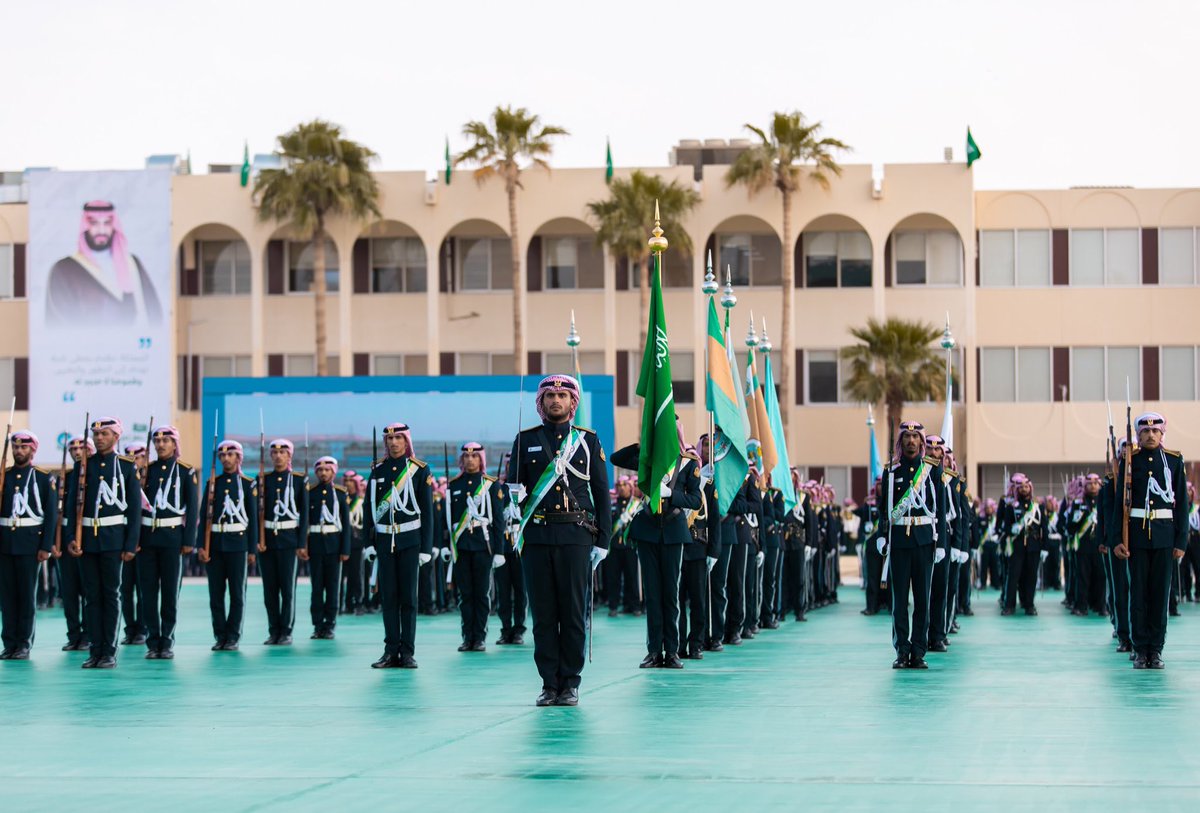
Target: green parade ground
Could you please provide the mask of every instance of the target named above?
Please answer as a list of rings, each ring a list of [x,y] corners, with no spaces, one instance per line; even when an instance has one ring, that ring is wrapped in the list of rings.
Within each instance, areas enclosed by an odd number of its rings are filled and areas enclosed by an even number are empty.
[[[309,641],[308,586],[301,584],[294,647],[267,649],[261,586],[251,584],[241,652],[211,653],[206,588],[189,582],[183,590],[175,661],[146,661],[140,648],[123,647],[116,671],[79,670],[84,654],[60,652],[66,630],[60,609],[40,612],[31,662],[0,662],[0,784],[5,811],[229,811],[456,810],[568,811],[713,810],[1165,810],[1193,808],[1200,798],[1200,605],[1184,604],[1182,619],[1171,619],[1163,671],[1135,671],[1114,648],[1106,618],[1073,619],[1059,606],[1060,593],[1046,592],[1039,617],[1000,618],[993,591],[982,595],[946,654],[931,653],[929,671],[892,671],[889,617],[862,617],[860,590],[844,586],[841,603],[685,666],[683,671],[639,670],[645,632],[643,618],[599,614],[578,708],[534,708],[539,685],[531,645],[461,654],[455,616],[419,619],[416,671],[369,669],[383,648],[380,617],[341,617],[335,641]]]

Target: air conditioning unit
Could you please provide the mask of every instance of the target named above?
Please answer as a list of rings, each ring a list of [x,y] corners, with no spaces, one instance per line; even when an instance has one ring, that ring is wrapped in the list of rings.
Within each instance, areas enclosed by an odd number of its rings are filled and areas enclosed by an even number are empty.
[[[884,179],[881,177],[872,178],[871,194],[873,199],[878,200],[883,199]]]
[[[424,202],[426,205],[433,206],[437,204],[437,192],[438,184],[436,178],[426,181],[424,193]]]

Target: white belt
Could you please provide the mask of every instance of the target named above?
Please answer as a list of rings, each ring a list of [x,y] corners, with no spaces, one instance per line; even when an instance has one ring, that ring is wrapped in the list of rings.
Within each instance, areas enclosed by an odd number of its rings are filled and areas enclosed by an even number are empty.
[[[899,518],[896,522],[897,525],[904,526],[918,526],[933,525],[933,518],[926,516],[919,516],[915,517],[907,516]]]
[[[1132,508],[1129,515],[1134,518],[1147,518],[1151,520],[1168,519],[1173,519],[1173,509],[1154,509],[1148,512],[1145,508]]]
[[[421,526],[421,518],[393,525],[379,524],[375,524],[375,532],[381,534],[396,534],[419,530]]]
[[[299,524],[297,520],[285,520],[281,521],[264,521],[264,529],[275,531],[297,529]]]
[[[337,526],[328,524],[323,524],[319,525],[309,525],[309,533],[316,534],[326,534],[339,533],[341,530]]]
[[[162,528],[181,527],[184,523],[184,517],[180,516],[157,518],[143,516],[142,521],[142,525],[153,529]]]
[[[211,526],[212,533],[226,533],[243,532],[247,530],[247,523],[218,523]]]
[[[44,522],[44,517],[24,517],[18,518],[0,517],[0,527],[5,527],[16,528],[41,526]]]
[[[127,517],[123,515],[108,516],[96,518],[84,517],[84,527],[92,527],[94,530],[100,527],[122,525],[127,524]]]

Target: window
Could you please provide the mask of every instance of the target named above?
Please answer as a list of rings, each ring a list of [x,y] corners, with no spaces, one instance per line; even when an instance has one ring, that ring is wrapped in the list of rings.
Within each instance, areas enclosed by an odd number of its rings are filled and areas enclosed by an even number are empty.
[[[512,354],[492,354],[486,353],[457,353],[457,375],[513,375],[515,368]]]
[[[1138,229],[1081,229],[1070,231],[1070,281],[1072,285],[1085,286],[1132,286],[1140,283],[1140,239]]]
[[[370,266],[370,289],[372,293],[414,293],[426,291],[427,267],[425,249],[419,238],[374,238],[369,240]]]
[[[241,240],[229,241],[197,241],[197,252],[200,275],[201,294],[206,296],[215,295],[235,295],[248,294],[250,290],[251,261],[247,244]]]
[[[807,372],[807,403],[838,403],[839,387],[838,383],[839,373],[838,350],[810,350],[805,353]]]
[[[11,404],[15,395],[16,384],[15,359],[11,358],[0,358],[0,402]]]
[[[604,280],[603,255],[591,237],[545,237],[543,241],[544,282],[546,290],[565,289],[603,289]]]
[[[1050,348],[1017,348],[1017,400],[1021,402],[1048,402],[1052,401],[1051,354]]]
[[[460,290],[512,290],[512,276],[511,241],[507,238],[456,238],[456,246],[455,257],[457,257],[459,286]]]
[[[543,373],[548,375],[557,373],[561,374],[574,375],[574,364],[571,352],[544,352],[543,357]],[[603,351],[581,351],[578,355],[581,375],[605,374],[604,355]],[[672,354],[672,363],[674,364],[674,354]]]
[[[957,234],[951,231],[898,231],[893,236],[894,278],[897,285],[960,285],[962,277],[962,246]]]
[[[316,375],[316,361],[314,356],[302,354],[288,354],[284,356],[284,376],[290,377],[305,376],[312,376]]]
[[[372,376],[427,375],[428,364],[426,355],[410,354],[405,355],[393,354],[377,354],[372,357]]]
[[[9,299],[14,297],[14,247],[10,244],[0,244],[0,299]]]
[[[732,272],[732,282],[733,286],[778,286],[781,281],[781,264],[780,243],[774,235],[720,234],[716,236],[719,269],[713,269],[721,281],[725,280],[725,270],[728,265]]]
[[[851,469],[847,466],[826,466],[824,470],[823,479],[825,483],[833,488],[838,501],[851,497]]]
[[[1051,348],[1036,348],[981,348],[981,400],[985,402],[1050,402],[1052,398]]]
[[[811,288],[836,287],[871,287],[871,247],[869,238],[865,232],[813,232],[803,234],[805,286]]]
[[[692,404],[695,400],[695,385],[693,376],[694,354],[690,352],[672,351],[670,355],[674,400],[678,404]]]
[[[1183,401],[1196,399],[1197,370],[1195,347],[1161,347],[1161,360],[1160,364],[1161,398],[1165,401]]]
[[[292,293],[308,292],[312,290],[314,254],[311,242],[293,242],[287,243],[288,255],[288,291]],[[325,240],[325,275],[327,292],[337,292],[339,288],[338,255],[336,246],[330,239]]]
[[[1196,228],[1164,228],[1159,231],[1159,284],[1169,286],[1196,285],[1196,269],[1200,262],[1200,246],[1196,239]]]
[[[1070,399],[1077,401],[1099,401],[1108,400],[1119,403],[1124,401],[1126,394],[1127,379],[1130,397],[1135,400],[1141,399],[1141,347],[1078,347],[1071,349],[1071,382]]]
[[[228,377],[249,377],[251,373],[251,356],[195,356],[197,373],[201,389],[205,378]],[[182,374],[178,376],[179,403],[186,409],[195,409],[200,403],[200,394],[191,392],[192,383],[190,375]],[[189,357],[184,356],[179,358],[184,364],[182,369],[186,370]],[[0,384],[4,379],[2,371],[0,371]],[[0,389],[0,395],[4,394]]]
[[[1042,287],[1051,285],[1051,234],[1049,230],[986,230],[980,232],[980,284],[984,287]]]

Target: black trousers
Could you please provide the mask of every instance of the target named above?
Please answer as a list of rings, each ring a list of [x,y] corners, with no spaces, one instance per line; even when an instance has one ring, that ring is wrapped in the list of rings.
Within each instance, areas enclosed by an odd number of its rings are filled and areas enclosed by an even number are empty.
[[[1001,589],[1003,583],[1001,579],[1000,566],[999,546],[997,542],[984,542],[981,546],[981,568],[978,576],[981,589],[985,589],[990,582],[993,589]]]
[[[682,648],[685,643],[688,651],[697,652],[702,650],[706,641],[709,618],[708,611],[708,602],[709,592],[707,562],[705,558],[682,561],[679,589],[679,626],[678,639]]]
[[[147,648],[151,651],[171,651],[174,643],[174,632],[177,620],[177,608],[182,576],[182,559],[179,547],[143,547],[137,558],[139,562],[138,575],[140,583],[142,617],[146,628]]]
[[[1019,597],[1021,607],[1026,610],[1034,608],[1038,569],[1040,565],[1040,553],[1038,549],[1019,543],[1014,543],[1013,553],[1008,559],[1004,596],[1004,608],[1015,609]]]
[[[735,634],[739,635],[745,622],[747,611],[745,594],[747,563],[747,549],[753,546],[744,543],[731,546],[731,551],[726,581],[728,601],[726,612],[724,635],[726,640],[731,639]]]
[[[341,576],[342,565],[339,553],[310,555],[309,561],[311,589],[310,604],[310,613],[314,630],[332,632],[337,623],[338,592]]]
[[[950,573],[950,557],[948,552],[942,561],[934,565],[930,590],[929,627],[929,642],[941,641],[947,638],[947,628],[946,624],[948,605],[948,593]]]
[[[1200,596],[1200,539],[1193,537],[1189,540],[1182,566],[1182,588],[1185,595],[1189,597],[1193,596],[1193,587],[1197,588],[1195,595]]]
[[[871,613],[878,612],[883,602],[880,585],[883,572],[884,557],[879,553],[875,540],[871,539],[866,544],[864,555],[866,578],[865,592],[866,596],[866,610]]]
[[[1049,548],[1049,554],[1046,560],[1042,565],[1043,585],[1048,589],[1062,589],[1062,565],[1061,546],[1059,540],[1051,540]]]
[[[789,549],[784,552],[784,567],[785,575],[784,582],[786,595],[784,605],[784,615],[789,611],[794,613],[796,618],[803,618],[806,608],[806,602],[807,598],[805,586],[805,558],[804,547],[795,550]],[[878,587],[878,579],[875,586]]]
[[[381,545],[378,549],[378,571],[377,582],[381,603],[385,635],[385,653],[389,655],[413,656],[415,652],[415,638],[418,595],[419,547],[415,546],[391,551],[388,545]]]
[[[4,651],[32,647],[34,638],[34,624],[36,611],[39,564],[36,554],[0,554],[0,614],[2,618],[2,630],[0,634]]]
[[[262,578],[263,593],[268,621],[269,636],[291,636],[295,620],[295,593],[297,574],[297,551],[293,548],[268,550],[259,553],[257,559],[259,572]]]
[[[745,608],[742,631],[748,631],[757,624],[761,607],[761,592],[762,570],[757,561],[759,550],[755,545],[751,544],[747,549],[746,555],[744,600]]]
[[[363,544],[352,544],[350,550],[350,557],[342,569],[343,594],[344,598],[342,605],[347,612],[353,612],[363,603]]]
[[[85,623],[91,644],[90,653],[93,657],[116,656],[120,623],[120,593],[123,564],[121,550],[93,553],[85,552],[79,559],[80,568],[85,597]]]
[[[490,612],[490,598],[492,554],[485,550],[479,551],[468,551],[460,550],[454,566],[454,579],[459,595],[459,607],[461,619],[462,641],[469,644],[486,642],[488,617]],[[507,563],[501,569],[509,567]]]
[[[84,594],[80,559],[64,553],[58,561],[61,593],[67,628],[67,639],[70,644],[86,643],[88,639],[84,611]]]
[[[624,610],[627,614],[641,609],[642,602],[640,594],[641,588],[639,581],[638,555],[630,545],[614,545],[604,563],[606,596],[610,610],[617,610],[621,605],[622,595]]]
[[[121,585],[121,609],[124,622],[124,631],[127,636],[134,637],[147,634],[146,626],[142,617],[142,602],[138,580],[139,561],[140,555],[129,562],[123,562]]]
[[[759,626],[765,626],[775,621],[777,615],[778,587],[782,556],[782,550],[778,548],[765,549],[765,560],[762,570],[761,591],[761,609],[759,615]]]
[[[591,590],[590,545],[536,545],[526,544],[523,549],[524,572],[533,620],[534,658],[544,688],[557,691],[578,687],[586,656]]]
[[[1130,582],[1131,578],[1129,561],[1118,558],[1110,550],[1106,556],[1109,590],[1109,604],[1115,630],[1119,641],[1132,643],[1130,611]]]
[[[1101,612],[1105,610],[1105,580],[1102,556],[1096,547],[1081,548],[1073,554],[1072,580],[1074,589],[1072,604],[1078,610]]]
[[[637,554],[641,564],[646,612],[647,630],[647,651],[651,654],[673,655],[679,653],[679,586],[682,562],[683,545],[655,543],[640,541],[637,546]]]
[[[247,584],[248,557],[245,551],[223,552],[213,551],[207,567],[207,574],[212,624],[214,639],[219,643],[238,643],[242,634]],[[229,596],[228,612],[225,603],[226,589]]]
[[[711,623],[709,629],[710,640],[718,641],[724,636],[728,606],[728,594],[727,589],[728,573],[733,551],[737,546],[722,543],[718,560],[710,574],[710,605]]]
[[[525,619],[527,603],[522,559],[506,542],[505,565],[496,569],[495,576],[498,593],[498,613],[501,624],[501,634],[506,637],[515,634],[523,635],[526,630]]]
[[[428,615],[439,609],[437,601],[437,577],[436,570],[437,560],[441,557],[436,557],[428,563],[419,566],[418,583],[418,608],[420,613]]]
[[[891,548],[889,584],[893,623],[893,644],[899,656],[923,657],[927,651],[930,607],[930,593],[934,572],[934,545],[924,545],[911,548]],[[909,607],[908,601],[910,589],[913,597],[913,608],[910,628]]]
[[[1169,596],[1171,588],[1172,574],[1176,567],[1172,548],[1144,549],[1136,548],[1131,550],[1129,565],[1129,577],[1130,615],[1133,647],[1140,652],[1161,652],[1164,646],[1168,619]]]
[[[975,551],[969,550],[968,554],[970,557],[967,562],[960,564],[958,574],[956,607],[958,612],[971,611],[971,598],[973,583],[972,569],[976,560]]]

